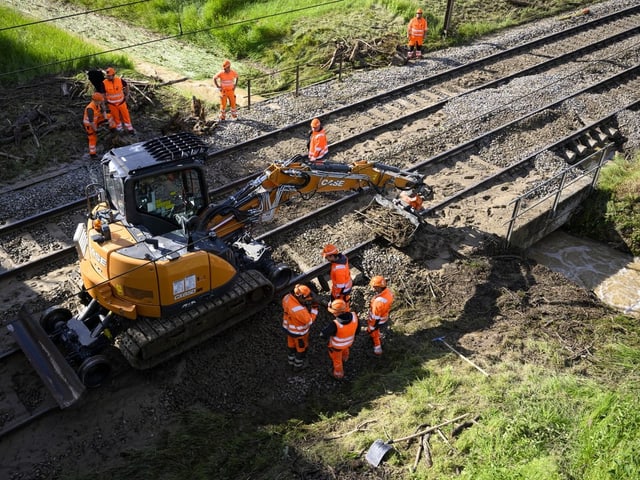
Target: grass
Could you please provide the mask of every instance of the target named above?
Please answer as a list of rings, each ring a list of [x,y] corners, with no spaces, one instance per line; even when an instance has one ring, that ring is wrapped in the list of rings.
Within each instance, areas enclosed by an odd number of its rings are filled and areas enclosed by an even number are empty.
[[[428,36],[425,46],[427,50],[436,50],[447,46],[463,44],[488,33],[578,8],[589,3],[583,0],[539,0],[526,7],[518,7],[506,2],[487,3],[476,0],[459,0],[455,3],[449,31],[443,36],[444,22],[447,0],[438,0],[425,7],[422,3],[402,0],[358,0],[350,1],[290,0],[242,1],[220,0],[183,0],[179,2],[156,0],[125,7],[106,10],[105,14],[114,15],[169,36],[182,35],[184,40],[197,44],[221,57],[230,57],[242,74],[240,80],[243,88],[251,77],[256,93],[263,94],[291,89],[296,77],[295,66],[305,65],[303,86],[333,76],[324,67],[333,54],[338,41],[352,48],[357,40],[363,40],[387,52],[378,58],[344,64],[345,68],[362,68],[368,65],[386,65],[395,47],[406,43],[406,25],[418,6],[423,7],[429,24]],[[113,0],[69,0],[90,10],[113,6]],[[100,64],[121,63],[101,61]]]
[[[277,425],[253,424],[241,418],[226,417],[200,410],[186,412],[176,432],[169,434],[152,449],[132,453],[125,466],[83,478],[196,479],[218,478],[222,479],[247,478],[257,479],[294,478],[293,464],[298,475],[315,473],[320,478],[330,478],[330,472],[355,478],[370,471],[370,467],[357,459],[377,439],[400,438],[414,433],[419,425],[435,425],[465,413],[478,422],[462,431],[451,446],[434,434],[430,441],[434,463],[430,469],[422,461],[414,472],[408,472],[416,451],[416,443],[398,442],[385,458],[385,478],[494,480],[539,479],[629,480],[638,478],[640,467],[636,446],[640,440],[640,401],[638,397],[640,330],[636,324],[621,317],[598,321],[624,325],[627,330],[626,344],[608,340],[605,328],[594,339],[594,350],[603,350],[594,360],[594,370],[587,375],[577,375],[543,365],[504,363],[494,367],[491,378],[485,378],[461,362],[448,360],[446,365],[434,365],[431,359],[424,360],[419,350],[406,355],[423,369],[419,376],[411,363],[394,363],[395,367],[378,372],[376,384],[387,386],[370,395],[361,391],[372,379],[360,378],[345,394],[357,407],[320,412],[309,422],[293,419]],[[388,387],[403,382],[407,384],[401,391],[385,393]],[[622,381],[611,381],[608,377],[609,368],[616,370]],[[362,396],[372,399],[364,405],[356,402]],[[449,437],[452,430],[450,426],[441,428]]]
[[[0,84],[7,86],[15,85],[48,74],[74,74],[80,70],[91,68],[102,62],[131,68],[132,64],[125,55],[109,54],[98,59],[96,55],[100,50],[79,38],[64,32],[47,24],[38,24],[21,29],[12,29],[0,31]],[[33,20],[16,13],[11,9],[0,6],[0,28],[29,23]]]
[[[573,217],[567,228],[573,233],[609,243],[636,256],[640,256],[640,231],[637,227],[640,221],[640,208],[638,207],[640,198],[640,154],[630,157],[618,155],[602,169],[597,188],[590,201],[581,212]]]

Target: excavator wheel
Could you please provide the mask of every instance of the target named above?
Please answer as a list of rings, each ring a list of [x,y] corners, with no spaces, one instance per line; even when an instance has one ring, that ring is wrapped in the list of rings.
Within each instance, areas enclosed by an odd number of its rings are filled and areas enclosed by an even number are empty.
[[[39,320],[39,324],[48,335],[52,334],[60,323],[66,324],[73,316],[70,310],[57,306],[53,306],[43,312]]]
[[[84,385],[89,388],[94,388],[99,387],[110,374],[111,372],[111,365],[105,356],[101,355],[95,355],[84,360],[78,370],[78,376]]]

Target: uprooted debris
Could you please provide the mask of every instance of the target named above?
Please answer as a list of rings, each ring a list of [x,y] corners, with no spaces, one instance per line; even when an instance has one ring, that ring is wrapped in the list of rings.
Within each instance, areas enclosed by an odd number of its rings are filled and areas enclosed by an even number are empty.
[[[342,63],[348,63],[352,69],[367,68],[377,68],[393,64],[402,58],[402,47],[399,47],[397,35],[390,35],[366,41],[358,38],[354,39],[336,39],[333,53],[328,62],[323,65],[324,69],[329,70],[337,68]],[[406,64],[406,54],[403,59]]]
[[[62,126],[56,123],[56,119],[43,110],[42,105],[38,105],[22,113],[11,125],[0,131],[0,144],[5,144],[13,142],[18,146],[26,136],[32,136],[36,144],[40,146],[40,139],[57,128]]]

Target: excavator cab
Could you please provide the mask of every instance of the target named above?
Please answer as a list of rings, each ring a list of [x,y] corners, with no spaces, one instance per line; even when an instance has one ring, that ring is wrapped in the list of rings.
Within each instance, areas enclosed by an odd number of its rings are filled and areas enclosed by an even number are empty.
[[[206,146],[190,136],[181,136],[179,147],[183,153],[187,148],[188,158],[184,153],[176,155],[175,137],[171,143],[164,137],[144,143],[144,150],[137,144],[112,150],[103,159],[102,167],[107,197],[112,209],[123,214],[126,222],[139,228],[144,228],[152,235],[161,235],[182,227],[192,217],[200,212],[208,203],[208,196],[204,173],[202,167],[206,158]]]

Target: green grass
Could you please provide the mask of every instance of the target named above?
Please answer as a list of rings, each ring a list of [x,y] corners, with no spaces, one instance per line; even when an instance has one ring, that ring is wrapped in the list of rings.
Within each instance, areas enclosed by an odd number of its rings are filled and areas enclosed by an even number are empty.
[[[351,47],[358,40],[374,43],[384,40],[388,53],[368,64],[388,65],[390,54],[397,45],[404,45],[406,41],[406,25],[418,6],[423,7],[429,24],[428,38],[425,44],[427,50],[436,50],[447,46],[463,44],[491,32],[566,11],[571,11],[589,3],[582,0],[539,0],[526,7],[517,7],[507,2],[482,2],[478,0],[459,0],[455,2],[449,32],[445,39],[443,32],[447,0],[437,0],[429,4],[399,0],[356,0],[352,1],[290,0],[243,1],[221,0],[183,0],[176,2],[165,0],[156,0],[127,7],[107,10],[103,13],[120,17],[169,36],[183,35],[183,39],[197,44],[221,57],[230,57],[241,74],[241,85],[245,87],[247,79],[254,78],[253,87],[259,95],[291,89],[296,79],[295,66],[305,66],[301,83],[305,85],[323,80],[335,74],[323,68],[333,53],[337,40]],[[113,6],[113,0],[69,0],[88,9],[95,9]],[[344,68],[363,68],[363,62],[356,62],[352,65],[344,64]],[[101,60],[100,64],[114,63]]]
[[[225,416],[201,410],[187,411],[174,432],[165,436],[152,448],[130,453],[123,466],[75,478],[96,480],[113,478],[162,479],[207,479],[215,471],[220,479],[249,478],[256,479],[299,478],[303,471],[321,478],[356,478],[372,471],[362,457],[376,439],[401,438],[466,413],[474,421],[447,445],[435,432],[430,439],[433,467],[420,462],[415,472],[408,472],[415,458],[416,442],[399,441],[384,459],[385,479],[548,480],[633,480],[640,476],[640,462],[636,452],[640,437],[640,329],[636,320],[621,316],[583,322],[593,356],[576,372],[558,362],[544,360],[503,359],[490,367],[491,376],[487,378],[452,354],[436,355],[428,343],[420,341],[418,333],[401,337],[384,364],[370,368],[338,394],[316,399],[309,407],[309,420],[294,418],[278,424],[266,424],[236,416]],[[541,348],[547,352],[563,349],[557,339],[549,338]],[[452,426],[444,426],[441,431],[451,439]]]
[[[92,68],[98,65],[109,64],[127,67],[133,66],[125,55],[112,54],[102,55],[99,58],[95,55],[101,51],[97,47],[89,45],[81,39],[60,30],[47,24],[36,24],[25,28],[0,31],[0,84],[8,86],[12,85],[51,73],[74,74],[79,70]],[[0,28],[32,22],[34,20],[18,14],[8,8],[0,6]]]
[[[580,213],[574,216],[568,225],[568,229],[574,233],[609,243],[636,256],[640,256],[640,208],[640,154],[632,157],[627,157],[619,155],[602,168],[596,191],[592,196],[591,200]]]
[[[343,411],[317,417],[316,421],[306,424],[295,420],[277,425],[252,425],[243,420],[200,411],[186,413],[177,432],[168,435],[153,448],[132,453],[123,467],[85,477],[99,479],[112,477],[146,479],[208,479],[216,472],[219,479],[248,478],[258,479],[293,478],[289,467],[294,460],[298,469],[325,472],[347,470],[365,472],[369,468],[355,461],[377,439],[400,438],[415,432],[416,424],[433,425],[467,412],[478,419],[476,424],[468,428],[455,440],[455,450],[434,436],[431,440],[433,467],[427,468],[422,462],[413,474],[407,473],[407,465],[411,465],[416,447],[405,442],[396,442],[394,451],[385,458],[389,478],[444,479],[554,479],[633,480],[640,472],[636,446],[640,440],[640,412],[637,387],[628,391],[628,384],[620,388],[583,378],[520,365],[505,365],[492,380],[480,380],[476,373],[436,369],[430,377],[413,381],[404,394],[379,396],[370,407],[351,414]],[[363,424],[369,430],[351,433]],[[451,428],[443,426],[442,431],[449,433]]]

